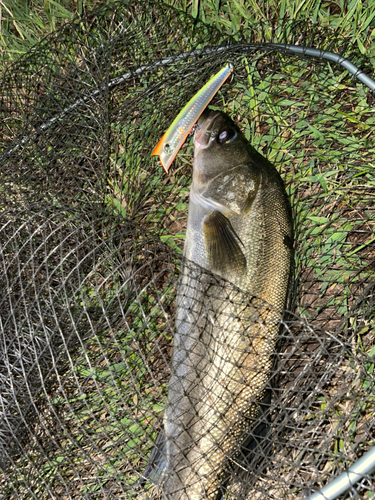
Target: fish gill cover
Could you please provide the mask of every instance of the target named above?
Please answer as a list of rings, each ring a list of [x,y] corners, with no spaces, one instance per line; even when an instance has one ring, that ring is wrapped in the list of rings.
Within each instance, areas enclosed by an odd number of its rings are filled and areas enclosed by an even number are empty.
[[[147,2],[137,5],[126,1],[113,3],[84,18],[76,19],[42,41],[3,74],[0,90],[0,166],[1,251],[0,294],[0,484],[3,499],[160,498],[162,488],[142,479],[163,424],[175,331],[176,297],[187,219],[193,152],[192,139],[185,143],[167,177],[151,153],[162,134],[189,99],[228,61],[234,66],[234,81],[223,86],[212,102],[212,109],[222,110],[234,120],[251,144],[276,167],[285,184],[293,215],[295,249],[292,293],[273,355],[273,368],[265,388],[268,395],[256,419],[266,429],[246,457],[243,449],[227,457],[227,472],[219,487],[223,498],[273,498],[302,499],[342,472],[374,444],[375,364],[374,312],[375,266],[374,243],[374,101],[369,91],[335,64],[273,50],[252,42],[296,43],[341,53],[370,75],[368,59],[334,32],[304,23],[278,23],[255,26],[253,40],[234,40],[161,3]],[[239,289],[187,262],[185,268],[214,284],[217,294],[210,318],[212,322],[230,290],[232,299]],[[370,498],[375,494],[372,477],[366,477],[341,498]],[[199,315],[199,301],[192,314],[198,325],[208,310]],[[258,298],[239,294],[241,303],[254,304]],[[260,431],[251,426],[245,428],[248,438]],[[254,312],[253,321],[263,326]]]

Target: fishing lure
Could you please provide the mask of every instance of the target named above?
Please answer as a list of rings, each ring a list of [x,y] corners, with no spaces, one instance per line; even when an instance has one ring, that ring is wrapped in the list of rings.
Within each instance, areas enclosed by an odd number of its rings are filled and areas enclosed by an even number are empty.
[[[233,71],[233,66],[228,64],[209,80],[201,89],[186,105],[177,116],[163,136],[153,151],[151,155],[159,155],[161,164],[167,173],[170,166],[188,135],[204,110],[217,92]]]

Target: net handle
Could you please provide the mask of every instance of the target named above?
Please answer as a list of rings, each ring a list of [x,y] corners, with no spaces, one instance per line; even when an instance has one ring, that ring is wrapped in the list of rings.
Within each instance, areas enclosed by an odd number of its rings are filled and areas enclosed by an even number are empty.
[[[309,500],[334,500],[342,494],[349,490],[354,485],[366,475],[375,471],[375,445],[354,464],[350,468],[335,479],[306,499]]]

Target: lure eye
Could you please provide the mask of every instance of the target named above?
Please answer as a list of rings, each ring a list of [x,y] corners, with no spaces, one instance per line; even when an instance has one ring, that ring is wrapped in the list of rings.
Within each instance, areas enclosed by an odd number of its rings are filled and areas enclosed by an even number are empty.
[[[173,148],[171,144],[170,143],[166,143],[163,148],[165,153],[167,154],[171,154],[173,152]]]

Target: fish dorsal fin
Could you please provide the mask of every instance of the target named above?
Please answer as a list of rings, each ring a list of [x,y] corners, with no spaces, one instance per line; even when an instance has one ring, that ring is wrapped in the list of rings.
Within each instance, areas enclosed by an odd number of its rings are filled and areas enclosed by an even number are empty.
[[[233,228],[228,218],[224,216],[220,211],[213,210],[206,218],[203,224],[203,230],[210,269],[214,272],[221,274],[229,272],[242,273],[246,271],[246,259],[241,247],[243,244]]]

